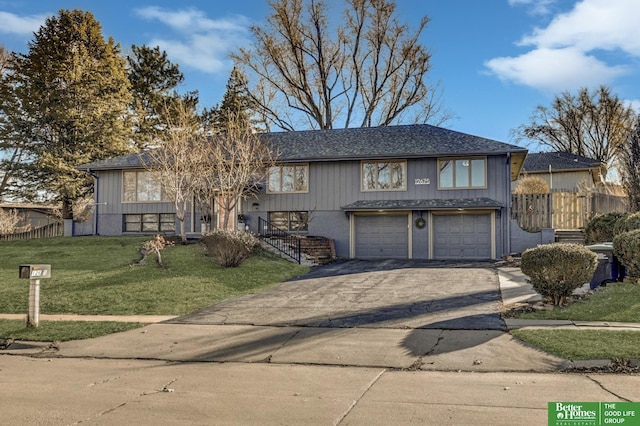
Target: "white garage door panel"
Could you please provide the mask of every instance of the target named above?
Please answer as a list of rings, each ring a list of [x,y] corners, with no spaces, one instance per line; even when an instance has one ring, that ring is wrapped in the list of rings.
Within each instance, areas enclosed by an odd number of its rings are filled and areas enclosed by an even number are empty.
[[[459,214],[455,215],[433,215],[433,247],[434,251],[433,255],[434,259],[489,259],[492,257],[491,244],[491,214]]]
[[[355,258],[408,258],[408,221],[407,216],[389,215],[391,216],[357,216],[355,220]]]

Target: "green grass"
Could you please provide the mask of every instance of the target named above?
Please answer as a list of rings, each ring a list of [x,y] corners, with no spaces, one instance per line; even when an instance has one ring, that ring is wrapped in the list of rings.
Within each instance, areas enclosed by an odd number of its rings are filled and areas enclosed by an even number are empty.
[[[24,320],[6,320],[0,319],[0,336],[7,339],[34,341],[64,341],[86,339],[129,330],[141,327],[145,324],[138,323],[105,321],[98,322],[80,321],[40,321],[37,328],[27,328]]]
[[[640,286],[632,283],[613,283],[599,289],[594,293],[580,300],[565,307],[554,308],[550,311],[542,311],[520,314],[517,318],[524,319],[537,319],[548,320],[552,319],[578,321],[636,322],[640,324]]]
[[[523,329],[512,331],[512,335],[529,344],[537,347],[549,353],[571,360],[606,359],[633,359],[640,358],[640,331],[588,330],[562,330],[540,329],[530,330]],[[550,311],[541,311],[519,314],[518,319],[620,322],[633,322],[640,323],[640,285],[629,283],[613,283],[599,289],[594,293],[576,302],[564,307],[557,307]]]
[[[162,253],[165,267],[158,267],[150,256],[146,265],[131,266],[132,262],[139,260],[138,246],[149,237],[62,237],[42,240],[0,242],[0,313],[27,314],[29,280],[18,278],[18,264],[40,263],[52,265],[52,278],[41,280],[40,314],[161,315],[183,315],[232,297],[261,291],[296,276],[306,273],[308,268],[284,260],[263,251],[253,255],[236,268],[221,268],[208,258],[200,244],[179,245],[166,248]],[[0,337],[23,338],[15,336],[29,335],[47,340],[67,340],[79,334],[73,329],[88,327],[87,323],[62,323],[42,322],[37,331],[24,329],[24,321],[0,323]],[[109,323],[101,325],[104,334],[119,331],[118,326]]]
[[[609,359],[627,360],[640,358],[640,331],[585,330],[557,330],[535,329],[529,330],[521,329],[510,332],[513,336],[548,353],[570,360]]]

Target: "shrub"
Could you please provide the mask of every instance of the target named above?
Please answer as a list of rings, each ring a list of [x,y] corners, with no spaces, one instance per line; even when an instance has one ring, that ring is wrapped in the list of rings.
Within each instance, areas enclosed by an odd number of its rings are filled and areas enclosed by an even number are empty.
[[[244,231],[216,229],[202,237],[201,242],[205,247],[208,254],[222,267],[236,267],[253,252],[258,245],[258,239],[250,233]]]
[[[521,271],[529,277],[529,281],[536,291],[555,305],[562,305],[575,289],[590,281],[597,266],[597,255],[585,247],[577,244],[553,243],[528,249],[522,254],[521,263]]]
[[[627,276],[631,279],[637,281],[640,277],[640,229],[639,229],[619,234],[613,240],[613,246],[614,254],[627,269]]]
[[[550,188],[548,183],[543,179],[539,177],[529,176],[525,176],[520,179],[514,191],[515,194],[546,194],[550,193]]]
[[[614,227],[614,236],[617,235],[634,230],[640,229],[640,213],[634,213],[632,214],[625,214],[617,221]]]
[[[614,235],[614,229],[617,221],[622,217],[626,216],[628,213],[615,212],[611,212],[606,214],[594,217],[587,225],[585,229],[585,244],[592,244],[613,241]]]

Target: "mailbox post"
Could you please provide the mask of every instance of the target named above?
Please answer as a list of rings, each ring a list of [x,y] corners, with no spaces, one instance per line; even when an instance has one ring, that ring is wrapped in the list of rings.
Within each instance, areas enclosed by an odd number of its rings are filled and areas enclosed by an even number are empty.
[[[27,327],[38,327],[39,321],[40,289],[40,279],[51,278],[51,265],[47,264],[24,264],[19,266],[19,278],[30,279],[27,321]]]

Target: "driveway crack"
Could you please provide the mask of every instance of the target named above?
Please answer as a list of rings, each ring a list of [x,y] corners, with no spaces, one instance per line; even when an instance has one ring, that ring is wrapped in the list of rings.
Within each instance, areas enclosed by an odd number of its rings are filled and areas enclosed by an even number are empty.
[[[343,414],[344,415],[340,416],[334,424],[335,426],[340,425],[349,414],[368,392],[377,382],[386,371],[385,370],[380,371],[366,387],[363,391],[351,404]]]
[[[604,384],[597,380],[593,377],[589,375],[585,376],[598,385],[600,388],[619,399],[626,402],[633,402],[633,401],[622,396],[618,394],[607,388]]]
[[[271,360],[274,354],[282,348],[298,335],[302,330],[302,328],[299,328],[299,329],[283,342],[270,354],[264,359],[260,362],[267,363],[271,363]]]

